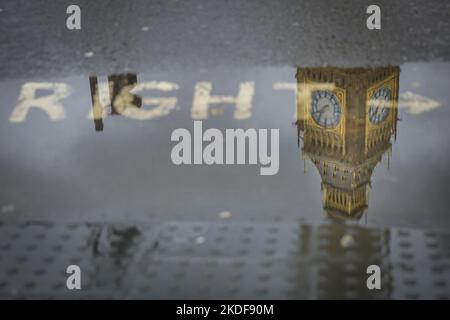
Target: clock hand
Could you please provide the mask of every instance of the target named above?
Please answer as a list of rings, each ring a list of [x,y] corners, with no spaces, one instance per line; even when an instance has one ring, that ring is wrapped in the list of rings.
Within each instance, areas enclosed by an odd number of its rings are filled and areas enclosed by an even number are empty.
[[[325,112],[329,110],[330,106],[328,105],[324,105],[320,110],[321,112]]]
[[[319,112],[318,110],[319,115],[317,121],[320,123],[323,112],[321,109]]]
[[[378,115],[378,112],[379,106],[378,106],[375,108],[374,115]]]

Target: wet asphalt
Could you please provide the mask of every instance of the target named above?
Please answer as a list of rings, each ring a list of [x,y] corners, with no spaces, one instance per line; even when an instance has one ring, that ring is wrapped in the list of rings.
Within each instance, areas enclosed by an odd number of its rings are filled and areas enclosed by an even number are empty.
[[[16,1],[0,1],[0,73],[2,77],[52,76],[90,74],[94,73],[107,74],[129,70],[136,72],[157,70],[183,72],[188,68],[199,70],[203,68],[255,66],[353,66],[380,65],[424,61],[446,61],[450,58],[449,35],[449,23],[450,2],[443,0],[421,1],[398,0],[394,1],[380,0],[375,3],[381,7],[381,30],[367,30],[366,25],[366,8],[374,1],[330,1],[326,0],[310,1],[285,0],[281,1],[207,1],[185,0],[144,1],[81,0],[75,1],[20,0]],[[65,25],[67,6],[74,3],[81,7],[82,17],[82,30],[68,31]],[[92,53],[92,57],[85,57],[86,52]]]
[[[449,299],[450,274],[448,197],[450,148],[448,143],[450,114],[448,110],[450,74],[450,1],[376,0],[382,11],[382,30],[366,30],[366,8],[373,0],[196,1],[192,0],[127,1],[109,0],[0,0],[0,298],[7,298],[235,298],[288,298]],[[331,221],[325,214],[321,197],[321,178],[313,163],[303,158],[301,146],[297,145],[295,78],[297,67],[359,67],[400,65],[398,131],[389,156],[385,155],[373,172],[368,208],[358,221]],[[204,122],[205,128],[280,128],[280,172],[275,176],[260,176],[258,166],[202,166],[176,167],[170,160],[170,133],[177,128],[193,129],[191,110],[195,85],[204,80],[214,84],[214,94],[235,95],[239,82],[252,81],[256,85],[250,118],[237,120],[229,103],[214,105]],[[92,107],[90,75],[105,83],[106,76],[131,73],[139,84],[155,81],[170,81],[180,87],[176,91],[157,95],[177,97],[177,106],[167,114],[145,122],[109,113],[102,121],[102,131],[96,131],[94,121],[87,116]],[[64,84],[71,93],[60,101],[66,116],[53,122],[48,113],[35,109],[21,122],[9,121],[25,85],[44,82]],[[77,292],[65,290],[66,266],[75,263],[83,269],[83,290]],[[366,265],[373,263],[383,267],[383,290],[369,292],[366,287]],[[66,7],[77,3],[82,9],[82,30],[70,31],[66,28]],[[37,90],[36,98],[44,97],[52,91]]]

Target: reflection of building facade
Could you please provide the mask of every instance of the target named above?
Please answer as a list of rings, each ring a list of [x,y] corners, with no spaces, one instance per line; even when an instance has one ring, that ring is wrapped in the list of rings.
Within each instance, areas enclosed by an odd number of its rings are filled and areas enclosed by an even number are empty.
[[[370,69],[358,68],[346,69],[327,67],[325,68],[299,68],[296,75],[298,86],[297,125],[299,137],[303,134],[303,154],[315,164],[322,178],[322,200],[324,208],[331,217],[360,218],[367,207],[371,176],[375,167],[381,160],[384,153],[391,150],[391,138],[396,135],[399,67],[383,67]]]

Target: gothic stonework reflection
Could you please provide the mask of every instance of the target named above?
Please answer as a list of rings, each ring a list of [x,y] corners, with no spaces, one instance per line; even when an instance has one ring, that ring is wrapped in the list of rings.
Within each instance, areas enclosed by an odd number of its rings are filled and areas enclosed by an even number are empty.
[[[391,139],[396,137],[397,112],[400,68],[392,66],[375,68],[298,68],[296,76],[298,88],[297,117],[298,141],[303,140],[302,154],[314,163],[321,177],[322,202],[327,215],[333,218],[359,219],[367,208],[372,173],[384,154],[392,149]]]

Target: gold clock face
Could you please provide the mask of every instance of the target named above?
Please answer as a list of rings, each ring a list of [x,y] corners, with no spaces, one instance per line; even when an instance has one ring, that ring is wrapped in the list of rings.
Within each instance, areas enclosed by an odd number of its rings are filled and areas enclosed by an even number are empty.
[[[368,116],[371,123],[375,125],[379,124],[386,120],[386,119],[389,114],[392,104],[392,93],[390,89],[385,87],[381,87],[375,91],[371,98],[369,103],[369,107]]]

